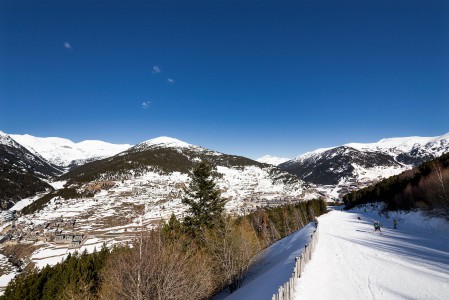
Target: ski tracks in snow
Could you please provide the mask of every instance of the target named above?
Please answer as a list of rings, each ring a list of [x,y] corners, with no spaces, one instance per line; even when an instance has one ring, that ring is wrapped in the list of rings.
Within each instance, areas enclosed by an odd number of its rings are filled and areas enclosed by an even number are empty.
[[[424,219],[420,227],[408,228],[391,229],[387,226],[382,228],[382,235],[373,233],[372,219],[378,219],[384,224],[392,223],[392,219],[379,218],[376,214],[333,211],[320,218],[320,236],[316,251],[296,287],[296,299],[370,299],[374,300],[395,299],[449,299],[449,237],[445,234],[430,233],[426,229]],[[358,215],[362,220],[357,220]]]

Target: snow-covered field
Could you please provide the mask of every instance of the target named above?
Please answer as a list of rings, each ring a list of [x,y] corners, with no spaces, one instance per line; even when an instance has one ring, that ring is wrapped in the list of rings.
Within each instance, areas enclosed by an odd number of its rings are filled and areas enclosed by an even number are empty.
[[[112,247],[115,242],[104,239],[100,239],[91,237],[86,241],[82,247],[75,249],[68,249],[67,246],[61,245],[57,245],[49,246],[44,244],[46,247],[41,248],[33,253],[31,257],[31,261],[35,263],[36,267],[43,268],[47,265],[54,265],[60,262],[65,259],[70,252],[72,254],[76,252],[81,253],[86,250],[89,254],[95,251],[99,251],[105,242],[108,247]]]
[[[375,211],[360,209],[348,212],[333,211],[319,218],[320,222],[320,238],[313,258],[306,267],[304,272],[296,287],[296,299],[449,299],[449,224],[443,220],[433,219],[427,219],[420,213],[412,213],[406,214],[390,213],[388,219],[384,216],[380,217]],[[373,233],[373,220],[379,220],[383,226],[382,235]],[[398,219],[398,229],[393,229],[393,218]],[[361,221],[356,218],[360,215]]]

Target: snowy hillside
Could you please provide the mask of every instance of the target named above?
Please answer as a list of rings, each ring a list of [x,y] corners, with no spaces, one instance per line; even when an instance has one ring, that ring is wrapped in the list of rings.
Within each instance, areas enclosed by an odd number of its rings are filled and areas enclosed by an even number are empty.
[[[375,143],[351,143],[336,147],[319,149],[306,153],[279,165],[279,168],[296,175],[303,180],[317,185],[317,189],[321,191],[326,195],[335,199],[352,190],[361,188],[379,180],[398,174],[423,162],[449,152],[449,133],[438,137],[415,137],[383,139]]]
[[[235,201],[235,206],[240,206],[246,201],[262,202],[267,201],[284,201],[288,199],[302,199],[318,196],[315,192],[297,178],[272,166],[262,164],[247,158],[218,152],[168,137],[159,137],[141,143],[123,152],[116,156],[86,164],[66,174],[62,178],[72,184],[89,184],[94,179],[98,181],[114,181],[116,186],[121,185],[121,181],[129,182],[128,190],[132,191],[138,189],[140,179],[144,177],[150,186],[156,184],[161,186],[166,186],[165,190],[160,190],[152,197],[161,202],[174,197],[180,200],[180,186],[187,186],[189,181],[188,175],[198,162],[206,161],[215,167],[218,183],[223,192],[223,196],[227,197],[230,202]],[[151,189],[141,193],[153,194]],[[177,178],[173,183],[170,178]]]
[[[1,151],[0,161],[12,167],[31,173],[36,176],[42,178],[49,178],[52,176],[58,175],[62,172],[54,166],[50,165],[45,159],[38,154],[30,151],[17,142],[9,135],[1,131],[0,132],[0,147]]]
[[[176,148],[184,148],[195,147],[195,146],[174,138],[163,136],[159,137],[145,141],[133,147],[134,149],[145,150],[151,148],[161,148],[165,147]]]
[[[32,196],[37,193],[52,189],[49,185],[43,181],[60,174],[61,171],[41,157],[32,153],[12,139],[9,135],[0,131],[0,207],[3,209],[10,207],[16,202],[23,198]]]
[[[269,165],[259,163],[247,158],[222,153],[196,146],[172,138],[162,137],[141,143],[115,156],[87,163],[59,177],[63,182],[59,184],[60,190],[54,192],[25,208],[27,214],[19,221],[23,223],[45,224],[61,216],[68,218],[75,218],[77,222],[76,230],[84,232],[96,232],[97,236],[107,235],[116,240],[128,239],[141,216],[145,225],[152,226],[159,223],[161,219],[167,219],[173,213],[179,217],[184,216],[186,208],[181,202],[190,181],[189,172],[201,161],[206,161],[213,166],[217,184],[227,201],[226,208],[231,213],[240,214],[254,210],[259,206],[276,205],[306,200],[319,197],[317,192],[295,176]]]
[[[290,160],[289,158],[285,158],[268,155],[264,155],[266,156],[261,157],[255,160],[261,163],[271,164],[272,165],[277,166],[280,164]]]
[[[39,154],[48,161],[55,165],[62,167],[70,167],[76,165],[80,165],[86,162],[112,156],[131,147],[129,144],[113,144],[101,141],[93,140],[88,140],[77,143],[67,139],[55,137],[35,137],[27,134],[21,135],[13,134],[11,137],[30,151]]]
[[[390,138],[381,139],[380,141],[372,143],[350,143],[335,147],[323,148],[308,152],[298,156],[290,162],[301,162],[312,158],[317,159],[322,155],[327,152],[338,147],[346,147],[355,149],[359,151],[368,152],[379,152],[390,155],[399,162],[403,162],[401,154],[408,154],[417,158],[418,159],[429,156],[436,157],[441,155],[449,151],[449,132],[443,135],[435,137],[420,137],[416,136],[412,137]]]
[[[66,173],[60,177],[61,182],[51,182],[56,190],[39,199],[32,197],[23,200],[15,205],[16,209],[23,208],[22,215],[15,219],[16,228],[29,234],[21,237],[25,240],[34,240],[33,229],[42,228],[50,224],[61,224],[56,229],[88,235],[88,239],[81,248],[91,251],[105,242],[109,244],[130,242],[135,238],[136,230],[140,230],[141,226],[151,228],[174,214],[179,218],[185,217],[187,207],[181,203],[190,182],[189,172],[201,161],[206,161],[214,167],[215,180],[226,201],[225,209],[232,214],[243,214],[262,206],[283,204],[317,198],[318,194],[300,179],[271,165],[263,164],[247,158],[222,153],[190,144],[172,138],[162,137],[141,143],[112,157],[87,163]],[[39,248],[26,257],[39,267],[56,263],[75,250],[64,244],[55,244],[51,242],[39,241]],[[11,217],[7,214],[0,216],[2,222],[10,221]]]
[[[354,143],[346,144],[346,146],[354,148],[360,151],[371,152],[376,152],[376,151],[388,154],[396,159],[395,160],[405,165],[409,165],[413,166],[431,158],[434,158],[448,152],[449,150],[449,133],[436,137],[417,137],[391,138],[383,139],[375,143],[369,143],[365,144],[359,143]]]

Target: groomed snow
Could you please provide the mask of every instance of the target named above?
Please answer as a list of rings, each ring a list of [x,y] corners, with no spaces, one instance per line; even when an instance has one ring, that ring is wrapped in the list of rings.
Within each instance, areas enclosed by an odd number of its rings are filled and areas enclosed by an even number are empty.
[[[306,266],[305,270],[296,287],[296,299],[380,299],[449,299],[449,237],[447,233],[449,229],[447,222],[437,219],[427,219],[418,213],[404,214],[390,214],[390,218],[381,217],[374,211],[366,212],[363,209],[349,212],[333,211],[319,218],[320,222],[320,235],[318,244],[312,260]],[[383,226],[382,235],[373,233],[373,220],[379,220]],[[393,229],[393,217],[398,219],[398,229]],[[356,218],[361,216],[361,222]]]
[[[436,218],[427,218],[418,211],[406,214],[390,213],[389,218],[379,217],[377,210],[365,212],[362,208],[349,212],[333,211],[318,218],[320,234],[316,250],[296,286],[295,299],[302,300],[339,299],[376,299],[380,300],[407,299],[449,299],[449,235],[449,222]],[[250,269],[250,273],[240,289],[231,294],[224,290],[213,298],[215,300],[227,299],[269,300],[281,285],[288,280],[293,270],[294,260],[309,241],[314,226],[311,224],[270,246],[261,255],[263,259]],[[373,220],[379,220],[382,225],[382,235],[373,233]],[[395,217],[398,221],[398,229],[391,228]],[[361,220],[356,219],[360,216]]]

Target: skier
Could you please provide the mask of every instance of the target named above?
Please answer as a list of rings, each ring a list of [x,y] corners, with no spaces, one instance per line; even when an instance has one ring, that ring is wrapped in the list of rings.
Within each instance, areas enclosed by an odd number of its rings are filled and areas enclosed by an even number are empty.
[[[395,219],[393,220],[394,228],[395,229],[397,229],[397,220]]]
[[[379,221],[375,221],[374,224],[374,232],[379,231],[381,235],[381,232],[382,234],[380,227],[381,227]]]

